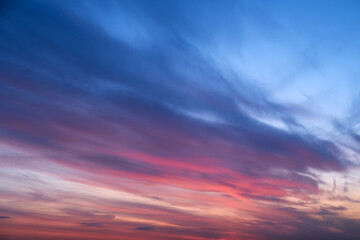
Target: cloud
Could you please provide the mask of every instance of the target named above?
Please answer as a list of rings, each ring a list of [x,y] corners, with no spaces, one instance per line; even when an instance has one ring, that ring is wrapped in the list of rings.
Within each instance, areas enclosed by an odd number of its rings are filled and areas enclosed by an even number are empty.
[[[0,40],[0,142],[45,160],[50,164],[37,168],[31,163],[11,168],[21,180],[29,172],[54,175],[41,178],[46,184],[43,189],[27,180],[26,202],[56,205],[56,210],[43,215],[23,210],[13,211],[19,217],[55,221],[70,217],[73,225],[89,227],[125,225],[130,229],[153,231],[153,227],[135,227],[142,224],[160,225],[166,237],[177,235],[219,239],[229,234],[235,239],[244,239],[260,235],[291,239],[312,238],[309,235],[348,239],[356,236],[357,221],[341,217],[347,207],[316,206],[317,212],[313,212],[309,205],[316,205],[322,181],[313,171],[345,174],[354,165],[336,141],[305,127],[298,119],[305,113],[311,115],[309,106],[282,104],[274,100],[271,93],[228,63],[234,50],[240,55],[250,27],[279,32],[281,27],[269,16],[237,1],[212,1],[208,3],[180,1],[132,2],[95,1],[77,2],[73,5],[55,1],[17,1],[6,4],[0,17],[0,31],[5,37]],[[70,182],[75,186],[94,187],[95,196],[72,189]],[[64,184],[51,192],[65,191],[61,197],[43,193],[59,182]],[[356,133],[348,130],[354,141],[359,141]],[[296,210],[299,206],[306,208],[307,212]],[[254,221],[236,218],[243,215]],[[3,158],[4,162],[13,162],[12,158]],[[120,221],[116,213],[128,220]],[[352,199],[345,196],[338,196],[343,199]],[[270,231],[269,227],[281,229]],[[229,59],[220,57],[229,54]],[[66,207],[67,201],[74,204]],[[295,230],[289,233],[287,227]]]
[[[63,212],[73,217],[79,217],[89,219],[105,220],[109,220],[114,219],[115,216],[110,214],[106,214],[94,211],[89,211],[78,208],[77,209],[68,207],[68,208],[61,209],[62,211]]]
[[[50,20],[44,22],[41,15],[37,14],[41,9],[34,6],[22,9],[22,4],[17,10],[9,11],[8,19],[18,11],[24,11],[24,15],[12,24],[17,25],[26,20],[37,22],[39,29],[45,29],[31,36],[24,31],[9,33],[9,39],[33,39],[22,43],[23,48],[29,49],[31,41],[31,54],[37,55],[46,50],[55,62],[48,62],[43,72],[37,71],[43,64],[44,59],[41,55],[31,61],[26,60],[26,56],[18,55],[13,65],[22,69],[3,68],[2,72],[5,77],[4,98],[14,98],[3,113],[8,119],[8,124],[3,125],[3,137],[39,147],[43,149],[70,153],[74,151],[64,143],[60,143],[57,139],[70,136],[74,139],[81,136],[72,136],[77,131],[87,131],[91,138],[106,141],[116,141],[124,147],[159,154],[175,155],[182,153],[193,157],[213,155],[226,159],[233,168],[245,169],[245,165],[255,171],[277,167],[305,171],[310,168],[341,170],[346,162],[333,150],[335,146],[311,136],[307,137],[294,132],[290,133],[262,124],[236,107],[245,97],[247,104],[252,104],[256,98],[234,91],[235,87],[226,80],[219,71],[183,40],[176,41],[172,47],[177,54],[176,58],[171,54],[166,54],[168,45],[160,46],[141,53],[120,41],[115,41],[95,26],[85,22],[82,18],[64,7],[59,8],[66,13],[66,19],[55,14],[47,16]],[[177,80],[182,75],[172,69],[171,64],[179,64],[193,72],[198,67],[177,61],[190,52],[201,67],[215,73],[208,81],[215,87],[210,88],[189,76],[181,80]],[[178,110],[186,108],[199,112],[207,111],[222,117],[229,125],[207,123],[184,115]],[[223,141],[236,149],[228,153],[217,149],[206,154],[208,148],[218,141]],[[266,104],[264,108],[272,114],[276,115],[279,107],[265,99]],[[25,128],[21,131],[11,119],[16,118],[18,113],[25,117],[21,123]],[[53,38],[54,35],[68,36],[72,31],[77,33],[75,37],[66,39]],[[157,78],[149,78],[148,73],[158,72],[161,68],[164,72]],[[177,24],[170,21],[169,26],[161,24],[162,30],[174,34],[169,29],[172,24]],[[51,42],[64,50],[54,52]],[[100,42],[103,47],[101,52],[93,51]],[[52,122],[46,125],[46,131],[41,130],[41,122]],[[14,57],[15,49],[7,48],[6,51]],[[133,63],[120,56],[133,56]],[[65,80],[57,75],[57,71],[66,74]],[[3,67],[10,62],[9,58],[3,58]],[[73,133],[62,131],[63,127],[73,129]],[[173,79],[171,83],[164,83],[159,79]],[[191,92],[185,86],[194,81]],[[196,142],[195,147],[188,148],[189,142]],[[262,164],[248,164],[249,161],[262,162]],[[59,104],[57,99],[64,99],[64,104]],[[56,13],[55,6],[50,6],[50,10]],[[20,62],[25,62],[26,67],[21,67]],[[87,112],[82,111],[82,106],[86,106]],[[160,14],[152,17],[161,19]],[[39,39],[46,39],[43,45]],[[270,161],[263,161],[264,155]],[[15,83],[24,87],[14,87]],[[240,153],[245,159],[237,157]],[[175,41],[170,37],[166,41]],[[243,84],[245,90],[249,84]],[[26,29],[26,24],[19,27]],[[65,43],[72,48],[65,48]],[[160,56],[153,55],[159,51]],[[126,136],[128,141],[121,140]],[[121,64],[128,65],[125,69]],[[185,27],[179,24],[178,28]],[[156,125],[157,121],[163,124]]]
[[[136,230],[147,231],[153,231],[155,230],[151,227],[137,227]]]
[[[102,226],[101,223],[95,222],[92,222],[88,223],[79,223],[82,225],[88,227],[98,227]]]

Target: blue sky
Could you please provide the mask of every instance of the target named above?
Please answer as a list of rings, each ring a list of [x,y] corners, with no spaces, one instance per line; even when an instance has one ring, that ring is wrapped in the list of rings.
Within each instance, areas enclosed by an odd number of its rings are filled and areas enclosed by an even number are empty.
[[[0,197],[0,236],[6,239],[120,239],[174,239],[313,239],[317,235],[323,239],[359,239],[360,213],[359,145],[360,139],[359,83],[360,19],[358,1],[92,1],[4,1],[0,6]]]

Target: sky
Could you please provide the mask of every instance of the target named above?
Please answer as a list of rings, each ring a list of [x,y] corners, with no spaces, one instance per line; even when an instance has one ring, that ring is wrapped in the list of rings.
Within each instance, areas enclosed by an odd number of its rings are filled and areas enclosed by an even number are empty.
[[[151,0],[86,1],[72,0],[2,0],[0,4],[0,239],[5,240],[144,240],[298,240],[302,239],[353,240],[360,239],[360,7],[360,1],[340,0],[295,1],[273,0]]]

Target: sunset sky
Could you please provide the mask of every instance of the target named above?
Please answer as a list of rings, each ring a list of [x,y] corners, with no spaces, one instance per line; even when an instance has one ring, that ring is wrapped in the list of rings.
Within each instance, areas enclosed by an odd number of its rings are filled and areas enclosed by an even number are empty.
[[[98,0],[1,0],[0,5],[0,240],[267,240],[359,240],[360,235],[360,1],[356,0],[233,0],[122,0],[116,1]]]

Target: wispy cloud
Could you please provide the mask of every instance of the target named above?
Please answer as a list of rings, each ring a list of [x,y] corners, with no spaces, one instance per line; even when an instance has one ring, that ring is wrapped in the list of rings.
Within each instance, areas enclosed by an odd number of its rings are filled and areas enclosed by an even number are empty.
[[[277,89],[268,87],[237,66],[250,42],[285,34],[286,27],[261,7],[246,2],[228,1],[191,2],[187,1],[89,1],[85,2],[29,1],[8,2],[1,4],[0,31],[4,37],[0,41],[0,143],[6,154],[0,154],[4,169],[0,173],[5,183],[0,185],[0,196],[6,199],[2,206],[4,213],[15,217],[10,224],[9,236],[32,219],[39,223],[51,222],[54,232],[67,234],[84,233],[84,227],[89,227],[100,240],[102,235],[110,238],[124,233],[130,239],[140,239],[141,230],[149,231],[152,239],[311,239],[310,234],[330,239],[354,239],[360,235],[356,230],[359,223],[351,214],[353,210],[340,199],[354,199],[354,190],[341,193],[332,206],[328,201],[333,195],[324,200],[325,191],[322,187],[333,180],[326,176],[347,176],[352,169],[358,169],[356,146],[359,134],[354,126],[340,120],[335,124],[332,117],[324,117],[326,123],[332,121],[332,134],[320,127],[314,130],[314,121],[325,115],[309,104],[303,105],[289,97],[288,102],[281,101],[275,97]],[[302,52],[307,65],[320,72],[316,49]],[[40,225],[35,231],[25,227],[23,238],[26,231],[33,233],[44,230]],[[346,183],[357,189],[356,179]],[[301,76],[308,73],[300,66]],[[67,218],[71,219],[67,225],[61,223]],[[14,158],[21,162],[15,165]]]

